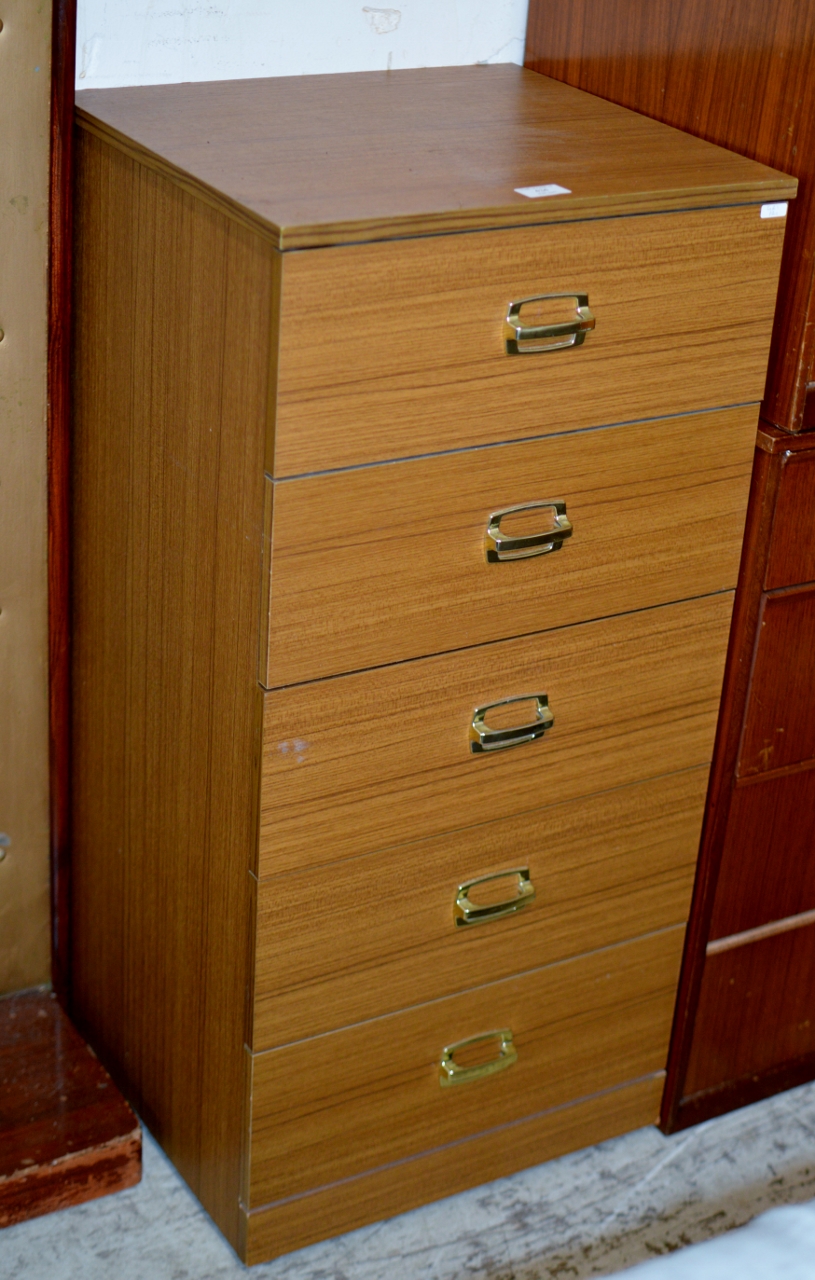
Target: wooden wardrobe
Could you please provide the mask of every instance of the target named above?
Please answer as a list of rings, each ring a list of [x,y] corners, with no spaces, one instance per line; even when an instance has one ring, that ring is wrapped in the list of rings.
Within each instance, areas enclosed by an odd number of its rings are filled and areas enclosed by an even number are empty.
[[[813,249],[815,245],[815,3],[807,0],[606,0],[601,7],[584,0],[531,0],[525,61],[528,67],[798,176],[799,196],[790,209],[768,376],[759,429],[748,522],[695,890],[674,1027],[662,1119],[664,1129],[673,1130],[815,1077],[815,658],[815,383],[813,379]],[[714,305],[725,343],[736,319],[723,296]]]

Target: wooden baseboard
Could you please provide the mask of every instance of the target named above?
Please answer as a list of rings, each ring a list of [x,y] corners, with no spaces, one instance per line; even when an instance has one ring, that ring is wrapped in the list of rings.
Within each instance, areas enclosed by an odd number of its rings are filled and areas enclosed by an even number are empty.
[[[39,989],[0,998],[0,1228],[135,1185],[141,1178],[141,1132],[137,1118],[91,1050],[85,1044],[50,991]]]
[[[663,1126],[665,1132],[675,1132],[811,1081],[815,1079],[815,1054],[808,1054],[773,1067],[760,1073],[725,1082],[713,1088],[681,1098],[673,1124],[669,1127]]]

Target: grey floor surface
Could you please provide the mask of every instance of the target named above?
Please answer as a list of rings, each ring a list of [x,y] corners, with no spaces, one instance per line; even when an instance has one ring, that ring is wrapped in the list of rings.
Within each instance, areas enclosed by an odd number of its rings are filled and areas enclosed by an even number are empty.
[[[727,1231],[773,1206],[805,1202],[815,1197],[815,1087],[814,1083],[668,1138],[653,1129],[644,1129],[276,1261],[250,1269],[243,1267],[151,1138],[145,1134],[144,1180],[137,1188],[0,1231],[0,1280],[226,1280],[251,1276],[253,1280],[477,1280],[543,1280],[610,1275],[636,1263]]]

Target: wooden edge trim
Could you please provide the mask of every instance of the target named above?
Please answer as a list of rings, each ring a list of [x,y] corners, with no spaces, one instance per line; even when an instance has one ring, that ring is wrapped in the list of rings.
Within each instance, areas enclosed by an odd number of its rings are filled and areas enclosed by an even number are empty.
[[[219,212],[272,242],[276,248],[281,248],[282,233],[278,227],[248,210],[238,203],[168,162],[89,114],[79,107],[75,107],[76,124],[89,133],[117,149],[136,162],[160,174],[191,195],[209,205]]]
[[[736,779],[736,786],[739,790],[744,787],[808,771],[815,767],[815,759],[811,758],[796,763],[769,770],[743,775],[739,775]],[[809,584],[811,590],[813,584]]]
[[[815,909],[776,920],[749,930],[719,938],[707,943],[706,955],[711,956],[779,934],[815,924]]]
[[[797,434],[793,434],[760,418],[757,436],[757,447],[770,454],[807,452],[815,449],[815,436],[811,431]]]
[[[676,1111],[672,1127],[663,1131],[670,1133],[676,1132],[809,1082],[815,1079],[815,1054],[810,1054],[773,1067],[763,1072],[729,1081],[714,1088],[682,1098]]]
[[[269,652],[272,566],[272,536],[274,483],[268,474],[264,474],[264,498],[262,540],[259,632],[258,655],[258,682],[265,691],[269,689]]]
[[[694,887],[674,1015],[660,1125],[665,1133],[676,1129],[678,1108],[682,1098],[700,992],[719,869],[734,783],[734,776],[756,640],[756,626],[766,568],[780,467],[765,451],[756,448],[747,513],[747,521],[727,653],[724,679]]]
[[[279,367],[283,279],[283,259],[280,250],[273,250],[271,267],[272,275],[271,313],[269,328],[269,352],[266,421],[264,451],[264,464],[265,472],[271,479],[275,474],[275,448],[278,407]]]
[[[634,215],[679,212],[793,199],[796,192],[780,185],[772,186],[767,183],[723,184],[709,187],[701,192],[690,194],[684,188],[675,191],[639,192],[628,196],[572,197],[546,210],[546,217],[533,218],[525,207],[486,206],[464,213],[457,211],[389,218],[382,221],[375,219],[299,226],[295,229],[281,228],[280,247],[284,250],[330,247],[343,244],[528,226],[549,225],[564,222],[593,220]]]
[[[762,591],[759,595],[755,613],[752,619],[752,635],[745,634],[741,660],[746,668],[744,698],[739,714],[739,721],[735,745],[735,755],[732,767],[732,788],[735,789],[740,780],[740,766],[744,750],[744,744],[751,696],[765,609],[767,602],[767,593]],[[761,586],[766,578],[768,558],[775,513],[774,503],[767,535],[767,553],[761,579]],[[780,478],[780,467],[776,465],[776,470]],[[736,734],[736,726],[732,725],[733,733]],[[749,648],[749,658],[746,652]],[[777,484],[775,490],[777,495]]]
[[[70,1154],[45,1166],[36,1166],[0,1180],[0,1228],[53,1212],[137,1185],[142,1175],[142,1148],[141,1129],[137,1126],[131,1133],[112,1139],[101,1145]]]
[[[529,206],[486,206],[465,212],[457,211],[301,225],[294,228],[281,227],[221,193],[79,107],[75,114],[79,126],[128,155],[132,159],[158,172],[184,190],[271,241],[276,248],[285,250],[327,247],[361,241],[390,240],[398,238],[615,217],[641,213],[673,212],[739,204],[749,204],[795,199],[798,179],[774,174],[753,182],[715,184],[690,194],[686,189],[639,192],[627,195],[572,197],[549,207],[536,218]]]
[[[50,195],[49,201],[47,431],[49,682],[49,725],[52,984],[62,1004],[69,1004],[70,896],[69,806],[70,802],[70,616],[69,533],[70,391],[72,247],[72,163],[76,22],[76,0],[53,0],[52,17]]]

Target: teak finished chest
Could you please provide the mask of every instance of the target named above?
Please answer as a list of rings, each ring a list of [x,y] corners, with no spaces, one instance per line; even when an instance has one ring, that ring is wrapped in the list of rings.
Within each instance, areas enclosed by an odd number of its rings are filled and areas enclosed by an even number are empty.
[[[94,91],[79,94],[74,456],[74,629],[73,1014],[241,1257],[255,1262],[654,1120],[657,1116],[713,738],[784,231],[783,208],[796,184],[781,174],[512,65]],[[529,197],[517,188],[565,188]]]

